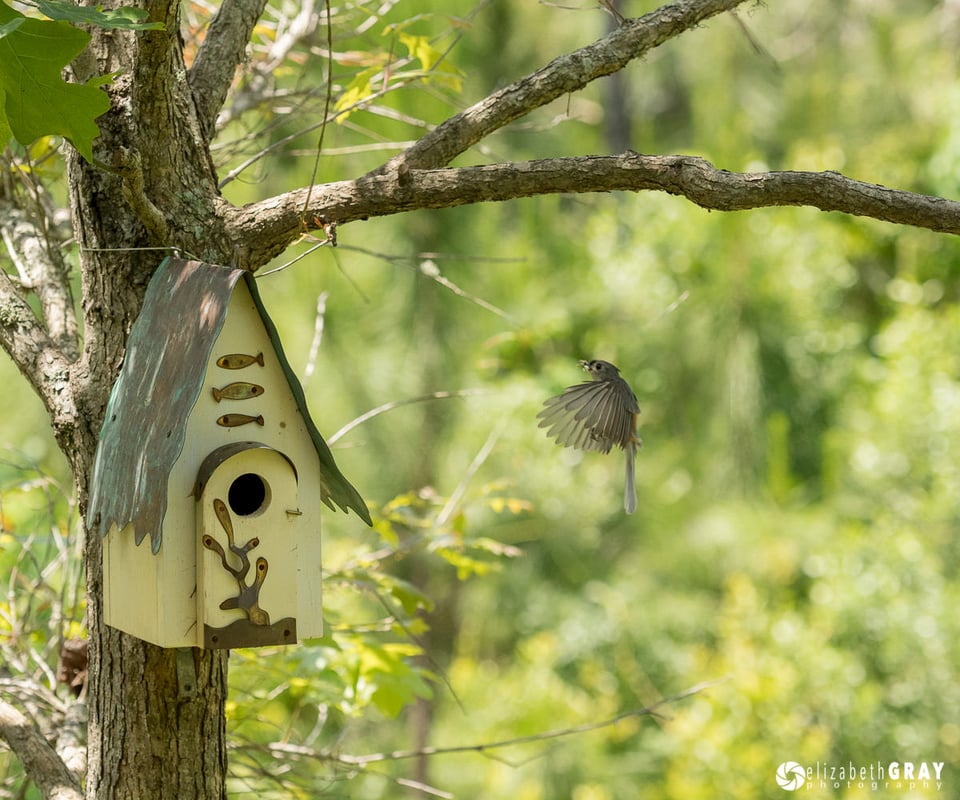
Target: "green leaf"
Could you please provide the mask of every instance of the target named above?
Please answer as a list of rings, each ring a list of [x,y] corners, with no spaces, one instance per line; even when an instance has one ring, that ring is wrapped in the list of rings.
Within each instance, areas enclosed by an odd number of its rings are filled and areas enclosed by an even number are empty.
[[[465,580],[473,576],[482,576],[497,571],[502,567],[499,563],[479,560],[468,555],[460,549],[438,548],[435,552],[456,569],[458,580]]]
[[[15,31],[23,22],[25,18],[22,17],[13,19],[6,23],[0,26],[0,39]]]
[[[413,615],[421,608],[430,611],[434,608],[433,601],[413,584],[398,577],[381,573],[375,577],[376,582],[392,596],[401,606],[406,614]]]
[[[343,113],[335,119],[339,123],[345,121],[350,112],[361,102],[373,94],[371,79],[382,70],[378,65],[364,70],[357,74],[334,105],[334,110]]]
[[[378,519],[374,525],[374,529],[385,543],[391,547],[395,548],[399,542],[399,536],[394,526],[386,519]]]
[[[7,120],[7,116],[5,107],[6,103],[6,99],[5,92],[0,91],[0,147],[5,147],[8,142],[13,138],[13,133]]]
[[[124,7],[106,10],[99,6],[80,6],[69,0],[28,0],[28,4],[34,6],[38,11],[53,20],[60,20],[75,24],[90,24],[107,29],[150,30],[163,29],[162,22],[145,22],[149,13],[144,9],[133,7]]]
[[[83,85],[66,83],[61,77],[61,70],[87,46],[90,36],[65,22],[29,19],[0,3],[0,23],[8,32],[0,41],[0,137],[8,132],[22,144],[27,145],[41,136],[54,134],[66,137],[88,161],[92,161],[92,142],[100,133],[94,120],[109,109],[109,98],[96,87],[106,79],[100,78]]]
[[[421,66],[424,71],[429,71],[440,59],[442,54],[433,47],[426,36],[420,36],[403,33],[399,33],[398,38],[407,48],[410,56],[415,58],[420,61]]]
[[[426,36],[419,36],[403,33],[398,33],[398,38],[407,48],[410,56],[418,60],[423,71],[430,74],[423,77],[429,80],[459,92],[461,85],[460,74],[455,67],[443,59],[444,54],[432,46]]]
[[[392,717],[397,716],[404,707],[413,703],[418,698],[431,698],[432,689],[423,677],[429,673],[411,666],[405,659],[420,655],[422,651],[417,646],[401,643],[388,643],[358,642],[356,652],[359,658],[358,680],[370,689],[370,699],[381,712]]]

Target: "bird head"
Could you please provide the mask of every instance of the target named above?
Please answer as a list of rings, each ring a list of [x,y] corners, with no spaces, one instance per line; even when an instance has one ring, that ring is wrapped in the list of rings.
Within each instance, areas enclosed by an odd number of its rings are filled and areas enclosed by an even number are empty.
[[[609,362],[601,360],[580,360],[579,363],[582,368],[591,375],[594,381],[605,381],[614,379],[619,377],[619,370],[616,366]]]

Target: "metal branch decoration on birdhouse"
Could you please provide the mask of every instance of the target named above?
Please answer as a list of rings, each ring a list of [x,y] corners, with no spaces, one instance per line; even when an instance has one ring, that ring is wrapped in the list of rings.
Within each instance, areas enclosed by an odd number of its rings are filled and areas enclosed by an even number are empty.
[[[254,574],[251,581],[248,577],[251,568],[250,553],[260,545],[260,538],[255,536],[240,546],[235,542],[234,527],[227,504],[221,498],[213,498],[213,507],[215,515],[225,533],[230,557],[214,536],[204,533],[201,537],[202,546],[217,555],[224,570],[235,579],[237,593],[226,598],[218,605],[221,610],[239,609],[246,619],[238,619],[223,628],[205,627],[205,643],[210,647],[232,647],[236,641],[263,643],[286,643],[296,640],[296,620],[292,617],[287,617],[271,625],[269,612],[260,605],[260,595],[269,570],[269,562],[264,556],[256,557]]]
[[[322,634],[320,575],[320,504],[355,512],[369,525],[371,521],[363,499],[343,476],[309,415],[302,389],[283,352],[277,332],[265,310],[251,272],[168,258],[159,266],[147,290],[141,314],[131,330],[123,367],[110,399],[94,465],[87,521],[90,529],[104,536],[105,622],[161,646],[223,648],[287,643]],[[151,548],[139,546],[149,536]]]
[[[237,546],[234,541],[233,528],[229,512],[225,503],[220,498],[215,498],[213,504],[216,515],[226,533],[229,550],[240,559],[240,568],[231,566],[221,545],[210,535],[202,535],[203,546],[219,555],[223,568],[237,580],[239,594],[223,601],[220,605],[221,609],[241,608],[252,624],[265,626],[270,624],[268,613],[260,608],[258,601],[261,587],[266,577],[268,566],[266,559],[261,557],[257,559],[256,577],[253,586],[248,585],[246,578],[250,568],[249,552],[259,544],[259,538],[254,537],[242,546]]]

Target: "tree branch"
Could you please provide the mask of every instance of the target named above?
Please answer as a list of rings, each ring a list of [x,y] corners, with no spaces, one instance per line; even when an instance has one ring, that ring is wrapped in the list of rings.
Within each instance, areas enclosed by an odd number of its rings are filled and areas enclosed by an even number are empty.
[[[230,106],[224,106],[216,116],[214,127],[219,131],[254,107],[269,107],[269,103],[301,96],[300,103],[306,98],[316,95],[322,96],[326,91],[326,87],[316,87],[305,92],[276,89],[275,73],[290,56],[292,50],[305,42],[309,43],[321,19],[315,8],[316,0],[302,0],[294,17],[284,16],[279,20],[273,41],[265,54],[251,60],[244,72],[244,80],[230,95]],[[326,25],[331,24],[325,8],[322,13]],[[367,18],[373,21],[377,17],[373,15]],[[279,144],[275,140],[270,147]],[[295,139],[301,134],[293,134]],[[229,175],[224,182],[231,180]],[[262,130],[255,135],[262,135]]]
[[[64,764],[33,724],[13,706],[0,699],[0,736],[23,763],[27,776],[36,783],[44,798],[51,800],[82,800],[83,796],[80,787]]]
[[[332,760],[352,766],[363,767],[373,763],[429,756],[456,754],[467,752],[486,754],[494,750],[526,744],[548,741],[585,733],[615,725],[626,719],[644,716],[658,717],[661,708],[698,694],[722,682],[723,679],[703,682],[673,696],[661,700],[649,706],[625,712],[609,719],[502,740],[476,744],[444,747],[427,747],[411,750],[375,753],[356,756],[339,753],[333,756],[326,752],[284,742],[271,744],[271,752],[307,757],[320,760]]]
[[[623,191],[661,191],[686,198],[705,209],[731,211],[776,206],[807,206],[960,235],[960,202],[885,187],[852,179],[835,172],[802,172],[736,173],[718,169],[704,159],[691,156],[648,156],[630,152],[617,156],[591,156],[550,159],[474,167],[406,171],[394,176],[365,176],[355,181],[335,182],[314,190],[306,216],[343,223],[415,210],[513,199],[545,194]],[[233,210],[233,219],[228,222],[239,241],[252,242],[251,264],[259,264],[283,250],[298,234],[306,188]]]
[[[56,433],[75,423],[77,416],[73,393],[70,386],[71,369],[78,352],[77,326],[66,268],[24,212],[8,203],[0,206],[4,218],[0,230],[10,256],[20,275],[19,286],[11,275],[0,268],[0,346],[10,357],[44,403]],[[43,320],[39,319],[25,297],[27,289],[34,291],[39,299]]]
[[[35,293],[40,302],[42,321],[50,338],[60,350],[70,357],[76,357],[78,339],[77,326],[67,268],[58,249],[52,246],[44,232],[36,227],[37,217],[10,203],[0,202],[0,232],[10,257],[19,274],[22,287]]]
[[[587,46],[557,58],[539,70],[490,95],[478,103],[444,122],[374,172],[378,174],[388,173],[404,163],[410,168],[429,169],[446,165],[470,147],[501,127],[562,96],[579,90],[598,78],[612,74],[666,41],[718,14],[741,5],[746,0],[679,0],[636,19],[629,20],[606,36]]]
[[[217,14],[210,24],[204,41],[188,74],[188,79],[197,109],[200,124],[207,139],[213,138],[217,116],[224,103],[237,67],[243,60],[253,30],[266,5],[266,0],[224,0]]]
[[[227,210],[225,223],[242,241],[249,256],[244,264],[254,269],[278,254],[297,238],[304,226],[313,224],[309,214],[337,222],[422,208],[434,208],[508,197],[475,197],[434,202],[428,197],[415,197],[410,171],[441,167],[496,130],[563,95],[577,91],[596,79],[614,73],[655,47],[711,17],[742,4],[746,0],[679,0],[635,20],[626,20],[620,27],[588,46],[553,60],[550,64],[491,95],[460,114],[451,117],[394,158],[354,183],[329,184],[316,193],[310,187],[237,210]],[[392,188],[393,205],[387,210],[349,211],[369,201],[388,201],[387,196],[376,197],[385,185]],[[511,195],[515,197],[540,193],[533,191]],[[258,219],[259,212],[266,212],[267,219]],[[337,199],[342,191],[348,196]],[[570,191],[558,188],[546,191]]]
[[[567,158],[456,169],[438,169],[491,133],[536,108],[614,72],[664,42],[718,14],[739,7],[745,0],[678,0],[635,20],[628,20],[599,41],[557,59],[448,120],[376,170],[359,179],[329,184],[313,191],[304,188],[239,209],[227,209],[225,223],[232,237],[248,245],[247,267],[255,268],[281,252],[309,226],[345,222],[415,210],[511,199],[549,193],[659,190],[683,196],[707,209],[734,210],[780,205],[804,205],[953,233],[959,232],[956,203],[851,180],[836,173],[777,172],[739,175],[718,170],[701,158],[677,156],[643,156],[629,152],[621,156]]]
[[[70,363],[47,334],[9,275],[0,269],[0,344],[37,392],[51,413],[56,409],[56,397],[61,394],[70,397],[68,382]],[[53,418],[59,418],[61,414],[57,411]]]

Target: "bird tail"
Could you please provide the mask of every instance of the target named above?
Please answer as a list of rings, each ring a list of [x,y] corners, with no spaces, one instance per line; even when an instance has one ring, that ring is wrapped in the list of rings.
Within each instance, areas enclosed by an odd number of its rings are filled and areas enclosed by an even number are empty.
[[[624,450],[626,459],[624,496],[624,506],[626,514],[633,514],[637,508],[637,497],[635,483],[635,460],[637,449],[635,443],[631,442]]]

